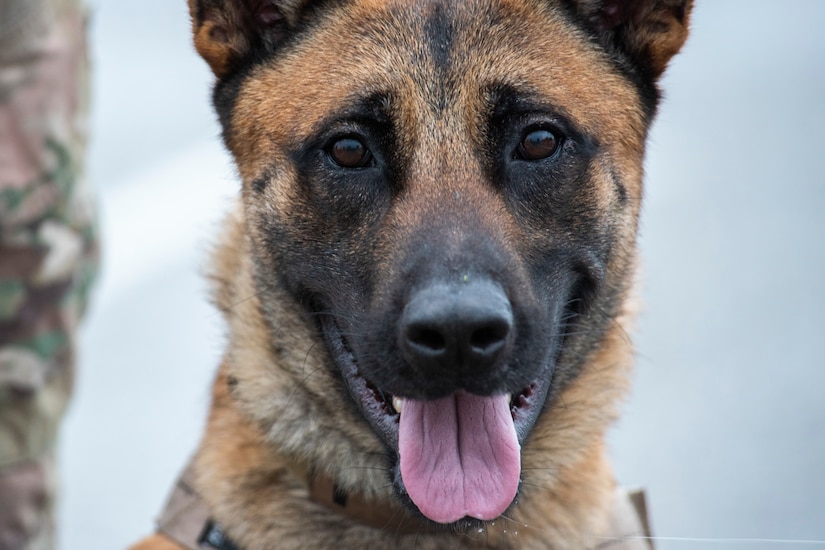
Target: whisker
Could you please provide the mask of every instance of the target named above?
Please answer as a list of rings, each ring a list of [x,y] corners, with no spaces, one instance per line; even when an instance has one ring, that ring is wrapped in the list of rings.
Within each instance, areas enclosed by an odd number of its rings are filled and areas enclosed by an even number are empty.
[[[520,527],[526,528],[530,528],[529,527],[528,525],[514,519],[503,514],[500,517]]]
[[[322,370],[324,366],[320,366],[307,374],[306,374],[296,386],[291,393],[286,405],[288,408],[291,403],[292,398],[295,396],[299,388],[300,387],[304,387],[307,380],[314,374]],[[317,343],[313,343],[308,349],[303,362],[302,366],[301,371],[304,372],[308,359],[309,355]]]
[[[632,343],[632,339],[630,335],[620,322],[616,319],[616,315],[612,315],[607,313],[599,306],[594,304],[593,309],[611,322],[611,324],[617,327],[623,335],[624,339],[628,344]]]
[[[220,307],[216,307],[206,318],[210,318],[227,313],[231,310],[240,305],[256,297],[261,293],[256,292],[245,298],[239,300],[230,304],[224,308]]]

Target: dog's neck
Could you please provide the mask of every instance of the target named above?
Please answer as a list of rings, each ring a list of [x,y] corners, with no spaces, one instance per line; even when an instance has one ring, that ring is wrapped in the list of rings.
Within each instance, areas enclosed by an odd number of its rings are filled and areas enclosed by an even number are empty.
[[[395,504],[370,500],[359,494],[345,494],[338,490],[333,480],[327,477],[309,474],[300,465],[296,465],[294,473],[305,478],[311,501],[321,505],[345,519],[394,536],[413,535],[417,537],[447,532],[446,528],[438,528],[409,515]],[[178,481],[159,520],[158,531],[188,550],[199,550],[205,546],[219,550],[240,550],[239,546],[227,536],[221,525],[213,520],[211,510],[194,489],[194,475],[191,464]],[[640,492],[628,493],[618,487],[613,496],[607,523],[600,536],[595,537],[595,549],[628,550],[641,550],[649,548],[650,533],[644,494]]]

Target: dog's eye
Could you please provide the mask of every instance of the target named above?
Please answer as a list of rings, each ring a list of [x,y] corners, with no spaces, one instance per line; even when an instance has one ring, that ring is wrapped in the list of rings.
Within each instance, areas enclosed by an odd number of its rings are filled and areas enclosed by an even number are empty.
[[[331,146],[329,150],[329,154],[333,161],[340,166],[346,168],[358,168],[366,166],[371,162],[371,154],[369,150],[366,146],[360,139],[352,137],[347,137],[336,140]]]
[[[517,155],[524,160],[535,161],[548,158],[554,154],[558,149],[561,142],[560,137],[550,130],[546,129],[535,129],[525,134],[518,146]]]

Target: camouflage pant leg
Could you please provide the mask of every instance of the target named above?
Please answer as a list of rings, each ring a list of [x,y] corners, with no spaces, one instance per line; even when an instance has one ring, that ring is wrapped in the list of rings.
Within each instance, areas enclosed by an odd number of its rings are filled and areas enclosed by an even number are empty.
[[[86,17],[80,0],[0,0],[0,550],[53,548],[53,511],[55,492],[53,459],[58,427],[72,388],[75,330],[83,313],[96,265],[97,252],[92,207],[83,177],[88,71],[85,37]]]

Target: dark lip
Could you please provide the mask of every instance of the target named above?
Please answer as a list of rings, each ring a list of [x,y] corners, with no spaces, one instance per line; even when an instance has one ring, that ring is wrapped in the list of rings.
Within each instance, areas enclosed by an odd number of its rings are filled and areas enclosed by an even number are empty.
[[[334,362],[342,374],[351,395],[374,431],[392,451],[397,457],[399,415],[392,405],[392,394],[383,391],[363,376],[358,367],[358,361],[331,313],[318,313],[318,319],[322,333]],[[542,376],[527,386],[512,392],[511,410],[519,442],[523,445],[540,413],[543,408],[549,389],[553,362],[548,357]]]

